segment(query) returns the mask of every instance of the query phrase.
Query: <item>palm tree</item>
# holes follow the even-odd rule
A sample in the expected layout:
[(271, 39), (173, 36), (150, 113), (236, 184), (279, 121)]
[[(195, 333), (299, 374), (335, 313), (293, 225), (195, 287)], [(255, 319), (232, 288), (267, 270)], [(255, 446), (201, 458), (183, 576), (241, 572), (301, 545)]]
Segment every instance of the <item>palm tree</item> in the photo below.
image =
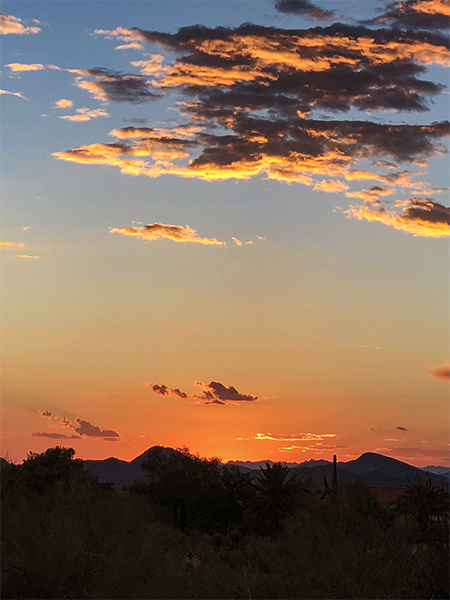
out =
[(426, 483), (418, 482), (412, 483), (406, 486), (406, 491), (395, 503), (395, 508), (402, 514), (409, 514), (415, 517), (421, 531), (425, 531), (430, 521), (433, 517), (442, 518), (449, 514), (449, 496), (448, 491), (433, 484), (429, 477)]
[(298, 495), (306, 490), (299, 479), (298, 474), (290, 475), (288, 466), (284, 463), (280, 462), (271, 464), (266, 462), (265, 467), (260, 467), (260, 472), (256, 475), (252, 485), (256, 493), (251, 508), (257, 519), (260, 523), (266, 525), (271, 530), (275, 530), (279, 529), (282, 518), (294, 513), (301, 503)]

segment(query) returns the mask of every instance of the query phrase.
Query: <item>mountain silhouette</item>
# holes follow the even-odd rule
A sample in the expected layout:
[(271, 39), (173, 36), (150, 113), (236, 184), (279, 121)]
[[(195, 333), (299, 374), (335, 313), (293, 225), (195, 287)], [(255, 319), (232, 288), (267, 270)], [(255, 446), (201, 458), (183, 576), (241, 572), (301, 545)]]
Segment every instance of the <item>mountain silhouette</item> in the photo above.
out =
[[(362, 481), (372, 487), (401, 487), (417, 481), (426, 482), (429, 477), (435, 485), (448, 485), (448, 477), (428, 472), (398, 460), (376, 453), (368, 452), (363, 454), (357, 459), (346, 462), (337, 462), (337, 474), (338, 482), (343, 484), (355, 481)], [(157, 449), (165, 454), (175, 453), (177, 451), (169, 447), (153, 446), (130, 462), (111, 457), (104, 460), (84, 460), (84, 466), (91, 474), (97, 476), (102, 483), (111, 482), (116, 489), (121, 489), (135, 482), (145, 482), (145, 475), (141, 467), (143, 461), (153, 452)], [(312, 479), (318, 489), (322, 489), (324, 475), (331, 484), (333, 467), (331, 462), (320, 460), (311, 460), (300, 463), (290, 463), (291, 472), (301, 474), (304, 479)], [(253, 462), (245, 461), (229, 461), (224, 467), (234, 466), (251, 476), (267, 463), (273, 464), (270, 460)]]

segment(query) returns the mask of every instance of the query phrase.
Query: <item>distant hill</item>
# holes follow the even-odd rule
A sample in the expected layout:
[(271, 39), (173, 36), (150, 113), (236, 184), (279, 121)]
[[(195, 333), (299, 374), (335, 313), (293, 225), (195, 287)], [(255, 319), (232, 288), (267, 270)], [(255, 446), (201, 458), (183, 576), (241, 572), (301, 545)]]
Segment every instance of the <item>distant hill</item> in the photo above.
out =
[(425, 471), (450, 478), (450, 467), (438, 466), (430, 465), (424, 468), (421, 470)]
[[(373, 487), (401, 487), (416, 481), (426, 482), (429, 476), (434, 484), (441, 485), (448, 485), (448, 478), (432, 472), (428, 472), (403, 462), (380, 454), (368, 452), (361, 455), (358, 459), (346, 462), (338, 462), (337, 469), (337, 475), (339, 483), (346, 483), (359, 480)], [(145, 481), (145, 475), (140, 466), (147, 456), (157, 448), (161, 448), (164, 453), (175, 453), (175, 449), (163, 447), (154, 446), (129, 462), (110, 457), (104, 460), (83, 460), (86, 469), (93, 475), (97, 476), (101, 482), (111, 482), (118, 489), (131, 485), (135, 481), (140, 482)], [(331, 485), (333, 465), (329, 461), (321, 460), (310, 460), (302, 463), (288, 463), (293, 473), (300, 473), (304, 479), (312, 479), (317, 489), (322, 489), (324, 485), (323, 479), (325, 475)], [(244, 461), (229, 461), (223, 466), (228, 467), (235, 466), (245, 473), (252, 475), (263, 465), (274, 462), (269, 460), (256, 462)]]

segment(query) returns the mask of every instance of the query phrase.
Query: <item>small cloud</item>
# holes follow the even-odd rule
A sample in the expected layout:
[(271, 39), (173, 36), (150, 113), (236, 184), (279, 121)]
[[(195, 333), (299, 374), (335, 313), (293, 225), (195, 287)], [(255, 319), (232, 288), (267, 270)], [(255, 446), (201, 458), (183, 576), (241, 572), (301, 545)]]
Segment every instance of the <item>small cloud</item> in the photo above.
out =
[(27, 98), (22, 94), (18, 92), (13, 92), (1, 89), (0, 90), (0, 95), (6, 94), (4, 95), (10, 95), (14, 96), (19, 97), (28, 101), (28, 98)]
[(11, 69), (11, 71), (16, 72), (35, 71), (44, 70), (44, 67), (45, 68), (43, 64), (29, 64), (15, 63), (12, 63), (5, 65)]
[(53, 108), (60, 109), (69, 108), (73, 106), (73, 102), (71, 100), (65, 99), (60, 99), (54, 103)]
[(226, 246), (225, 242), (219, 241), (214, 238), (203, 238), (198, 236), (196, 231), (186, 225), (185, 227), (181, 226), (158, 223), (154, 223), (141, 227), (134, 227), (121, 229), (115, 228), (111, 228), (110, 233), (119, 233), (125, 235), (132, 236), (149, 241), (168, 239), (177, 242), (182, 242), (197, 243), (205, 245), (211, 245)]
[(109, 113), (102, 109), (89, 109), (84, 107), (82, 108), (76, 109), (76, 115), (68, 115), (58, 117), (64, 120), (75, 122), (85, 122), (89, 121), (94, 118), (103, 117), (110, 117)]
[(402, 431), (407, 431), (409, 430), (405, 427), (401, 426), (397, 426), (396, 429)]
[(121, 45), (115, 47), (116, 50), (121, 50), (134, 49), (141, 50), (144, 48), (143, 47), (140, 43), (134, 42), (130, 43)]
[(21, 254), (19, 255), (14, 255), (17, 257), (27, 259), (34, 259), (32, 260), (40, 259), (40, 256), (34, 255)]
[(432, 376), (443, 380), (450, 380), (450, 363), (447, 362), (442, 365), (438, 366), (428, 369), (428, 373)]
[(30, 227), (28, 226), (26, 226), (21, 229), (24, 231), (26, 231), (30, 229)]
[(24, 243), (19, 243), (3, 241), (0, 241), (0, 247), (24, 247)]
[(318, 7), (308, 0), (275, 0), (274, 7), (277, 11), (284, 13), (291, 14), (313, 18), (320, 20), (326, 20), (332, 18), (335, 13), (335, 11), (324, 10)]
[(49, 411), (44, 411), (38, 410), (38, 413), (42, 416), (46, 418), (51, 418), (53, 416), (51, 412)]
[[(11, 34), (21, 35), (24, 34), (36, 34), (41, 32), (41, 28), (34, 26), (25, 26), (20, 18), (4, 13), (0, 14), (0, 34), (4, 35)], [(40, 22), (36, 19), (31, 20), (36, 24)]]
[(102, 430), (97, 426), (93, 425), (89, 422), (79, 418), (76, 418), (76, 421), (79, 427), (75, 427), (75, 431), (81, 435), (85, 435), (89, 437), (96, 437), (107, 438), (110, 442), (109, 438), (118, 438), (120, 437), (118, 433), (112, 430)]

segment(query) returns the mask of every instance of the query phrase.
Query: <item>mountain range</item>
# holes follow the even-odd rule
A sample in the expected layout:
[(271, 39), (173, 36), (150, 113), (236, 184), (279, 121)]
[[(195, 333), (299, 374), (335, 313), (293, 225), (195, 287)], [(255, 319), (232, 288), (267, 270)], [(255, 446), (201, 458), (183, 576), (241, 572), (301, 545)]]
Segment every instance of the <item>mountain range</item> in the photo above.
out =
[[(401, 487), (416, 481), (426, 482), (429, 477), (434, 484), (449, 486), (449, 470), (444, 467), (434, 467), (429, 471), (415, 467), (404, 462), (376, 453), (367, 452), (354, 460), (337, 463), (337, 476), (339, 482), (346, 483), (358, 480), (375, 487)], [(111, 482), (117, 490), (136, 482), (146, 481), (141, 466), (151, 448), (131, 461), (124, 461), (113, 457), (102, 460), (84, 460), (84, 466), (93, 475), (97, 476), (101, 482)], [(333, 467), (331, 462), (324, 460), (311, 460), (300, 463), (287, 463), (293, 473), (300, 473), (304, 479), (311, 479), (317, 488), (323, 488), (324, 482), (324, 475), (331, 483)], [(223, 465), (229, 468), (233, 465), (243, 472), (251, 475), (267, 463), (272, 463), (272, 461), (261, 461), (255, 462), (245, 461), (229, 461)], [(177, 452), (170, 448), (162, 448), (165, 453)]]

